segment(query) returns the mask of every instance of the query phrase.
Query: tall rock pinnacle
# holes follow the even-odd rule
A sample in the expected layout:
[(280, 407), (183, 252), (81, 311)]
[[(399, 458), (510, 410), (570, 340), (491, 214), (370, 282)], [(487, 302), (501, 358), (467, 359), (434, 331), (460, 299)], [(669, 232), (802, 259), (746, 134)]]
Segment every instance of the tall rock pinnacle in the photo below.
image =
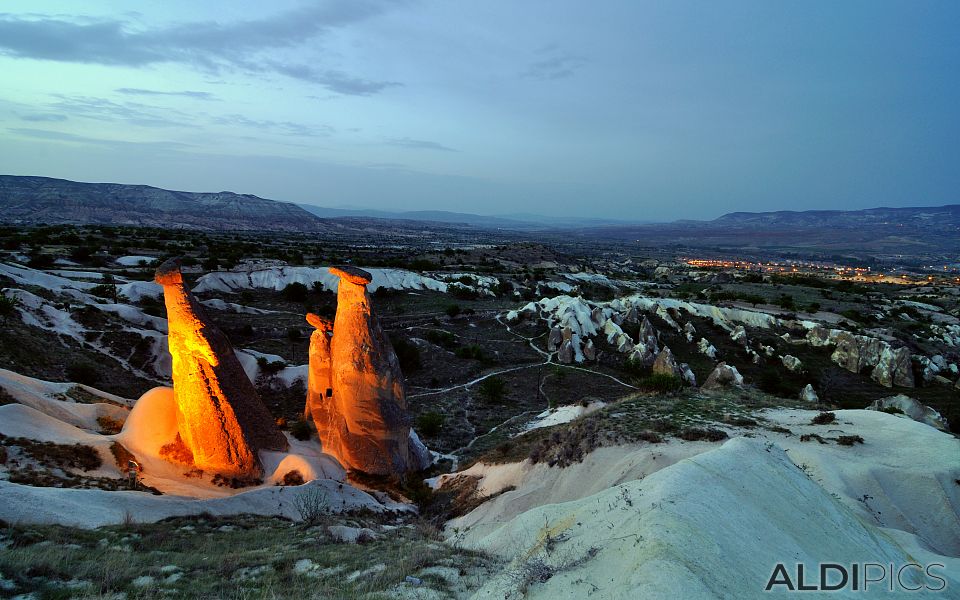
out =
[(178, 259), (171, 259), (159, 266), (155, 276), (156, 282), (163, 286), (168, 319), (168, 340), (173, 366), (174, 395), (177, 403), (177, 418), (180, 437), (192, 453), (195, 465), (201, 469), (235, 477), (258, 478), (263, 474), (257, 451), (262, 449), (285, 450), (288, 445), (285, 437), (281, 434), (235, 355), (233, 347), (223, 333), (207, 319), (203, 310), (184, 283)]
[(325, 452), (337, 458), (345, 468), (378, 475), (396, 474), (425, 467), (423, 447), (411, 441), (411, 432), (406, 411), (403, 377), (396, 355), (373, 312), (366, 286), (371, 280), (370, 273), (354, 267), (332, 267), (329, 271), (340, 277), (337, 309), (330, 346), (330, 396), (318, 403), (317, 394), (324, 376), (324, 338), (311, 339), (310, 390), (308, 404)]

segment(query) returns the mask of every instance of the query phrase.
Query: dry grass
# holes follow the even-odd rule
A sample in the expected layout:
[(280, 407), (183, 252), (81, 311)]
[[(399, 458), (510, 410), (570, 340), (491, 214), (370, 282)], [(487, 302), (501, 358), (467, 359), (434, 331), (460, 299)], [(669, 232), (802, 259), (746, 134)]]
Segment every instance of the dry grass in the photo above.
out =
[[(362, 545), (335, 543), (324, 527), (309, 527), (274, 518), (244, 516), (217, 518), (209, 516), (170, 519), (156, 524), (136, 524), (132, 519), (123, 525), (86, 530), (55, 526), (12, 526), (0, 532), (0, 541), (10, 547), (0, 554), (0, 573), (16, 587), (3, 593), (10, 596), (31, 591), (41, 598), (104, 598), (122, 594), (129, 599), (165, 597), (242, 599), (279, 598), (387, 598), (396, 594), (408, 574), (424, 581), (417, 591), (428, 597), (449, 597), (466, 595), (487, 579), (494, 562), (485, 556), (440, 544), (415, 526), (381, 531), (377, 538)], [(422, 571), (431, 567), (445, 567), (458, 575), (454, 582)], [(351, 519), (340, 524), (380, 529), (380, 522)]]

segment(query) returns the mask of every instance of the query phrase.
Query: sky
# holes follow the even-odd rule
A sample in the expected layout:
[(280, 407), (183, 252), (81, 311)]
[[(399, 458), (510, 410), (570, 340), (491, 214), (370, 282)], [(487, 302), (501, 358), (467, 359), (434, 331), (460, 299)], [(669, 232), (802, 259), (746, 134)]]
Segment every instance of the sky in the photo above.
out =
[(960, 203), (960, 6), (955, 0), (729, 1), (418, 0), (383, 2), (372, 0), (242, 0), (86, 1), (5, 0), (0, 6), (0, 173), (141, 184), (188, 191), (232, 191), (317, 206), (507, 214), (527, 213), (649, 221), (708, 219), (733, 211), (839, 209)]

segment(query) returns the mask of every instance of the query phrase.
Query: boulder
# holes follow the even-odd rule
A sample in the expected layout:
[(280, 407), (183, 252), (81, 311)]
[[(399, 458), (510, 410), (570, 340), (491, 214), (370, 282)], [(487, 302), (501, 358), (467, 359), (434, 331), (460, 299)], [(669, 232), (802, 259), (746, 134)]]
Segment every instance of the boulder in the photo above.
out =
[(557, 360), (562, 364), (571, 364), (574, 360), (574, 350), (572, 340), (568, 339), (562, 342), (557, 353)]
[(583, 348), (583, 354), (586, 360), (591, 361), (596, 360), (596, 349), (594, 343), (592, 339), (588, 339)]
[(154, 280), (163, 287), (168, 323), (168, 344), (172, 359), (172, 373), (179, 437), (192, 454), (193, 464), (204, 471), (242, 479), (254, 480), (262, 477), (264, 472), (257, 453), (261, 450), (287, 450), (287, 440), (276, 426), (274, 419), (263, 404), (241, 365), (229, 340), (206, 316), (202, 307), (184, 283), (178, 259), (171, 259), (159, 266)]
[(743, 377), (734, 366), (728, 365), (724, 362), (720, 362), (707, 378), (701, 388), (704, 391), (713, 391), (733, 387), (742, 387), (744, 382)]
[(638, 337), (638, 343), (646, 345), (650, 352), (654, 354), (658, 353), (658, 335), (656, 330), (652, 325), (648, 318), (644, 316), (640, 326)]
[(785, 368), (792, 372), (798, 372), (802, 370), (802, 362), (797, 357), (787, 354), (782, 357), (781, 361)]
[(339, 279), (337, 309), (330, 346), (331, 366), (331, 397), (323, 403), (323, 410), (313, 409), (313, 417), (324, 452), (333, 456), (347, 469), (378, 475), (400, 474), (427, 467), (422, 457), (411, 444), (409, 417), (406, 411), (404, 381), (397, 357), (374, 314), (366, 287), (372, 276), (362, 269), (347, 266), (329, 268)]
[(682, 373), (669, 347), (665, 346), (656, 356), (652, 366), (652, 370), (653, 374), (665, 375), (680, 378)]
[(679, 368), (681, 373), (681, 377), (686, 383), (692, 387), (696, 387), (696, 377), (695, 375), (687, 363), (680, 363)]
[(886, 387), (898, 386), (905, 387), (915, 387), (911, 357), (909, 349), (905, 347), (893, 349), (886, 345), (879, 357), (877, 362), (871, 374), (871, 378)]
[(698, 350), (703, 354), (712, 359), (717, 359), (717, 351), (715, 347), (705, 338), (701, 338), (698, 344)]
[(547, 350), (550, 352), (556, 351), (563, 340), (563, 337), (561, 328), (556, 326), (551, 328), (548, 337), (547, 346)]
[(738, 324), (730, 334), (730, 337), (733, 341), (745, 346), (747, 345), (748, 341), (747, 334), (744, 327)]
[(818, 395), (811, 384), (807, 384), (801, 391), (798, 398), (802, 401), (813, 403), (818, 403), (819, 401)]
[(875, 410), (882, 411), (886, 409), (894, 409), (899, 411), (908, 417), (914, 420), (944, 431), (949, 431), (947, 420), (931, 407), (923, 405), (915, 399), (899, 393), (898, 395), (876, 400), (867, 407), (867, 410)]
[(639, 316), (636, 307), (631, 307), (626, 313), (624, 317), (624, 322), (631, 324), (635, 324), (639, 322)]
[(687, 341), (692, 343), (696, 334), (696, 330), (692, 323), (688, 322), (684, 324), (683, 329)]

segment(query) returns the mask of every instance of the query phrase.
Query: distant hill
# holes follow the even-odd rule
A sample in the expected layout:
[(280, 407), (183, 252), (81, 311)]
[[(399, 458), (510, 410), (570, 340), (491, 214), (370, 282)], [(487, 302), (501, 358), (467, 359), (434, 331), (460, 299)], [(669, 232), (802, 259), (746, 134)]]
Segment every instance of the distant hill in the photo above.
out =
[(337, 208), (318, 207), (314, 205), (300, 204), (303, 209), (323, 218), (363, 217), (383, 219), (459, 224), (488, 229), (501, 229), (521, 231), (532, 231), (548, 229), (570, 229), (591, 226), (640, 224), (642, 222), (611, 219), (551, 216), (526, 213), (487, 216), (468, 213), (435, 210), (413, 211), (387, 211), (367, 209)]
[(650, 246), (676, 245), (695, 248), (815, 251), (819, 253), (838, 253), (853, 252), (873, 255), (920, 254), (938, 255), (960, 252), (960, 205), (948, 205), (939, 207), (878, 208), (849, 211), (815, 211), (739, 212), (729, 213), (711, 221), (682, 221), (653, 225), (588, 227), (577, 230), (576, 235), (583, 238), (628, 241)]
[(110, 183), (85, 183), (42, 177), (0, 175), (0, 222), (22, 224), (101, 224), (220, 230), (322, 231), (329, 227), (326, 222), (296, 205), (233, 192), (204, 193), (173, 191), (142, 185), (130, 185)]

